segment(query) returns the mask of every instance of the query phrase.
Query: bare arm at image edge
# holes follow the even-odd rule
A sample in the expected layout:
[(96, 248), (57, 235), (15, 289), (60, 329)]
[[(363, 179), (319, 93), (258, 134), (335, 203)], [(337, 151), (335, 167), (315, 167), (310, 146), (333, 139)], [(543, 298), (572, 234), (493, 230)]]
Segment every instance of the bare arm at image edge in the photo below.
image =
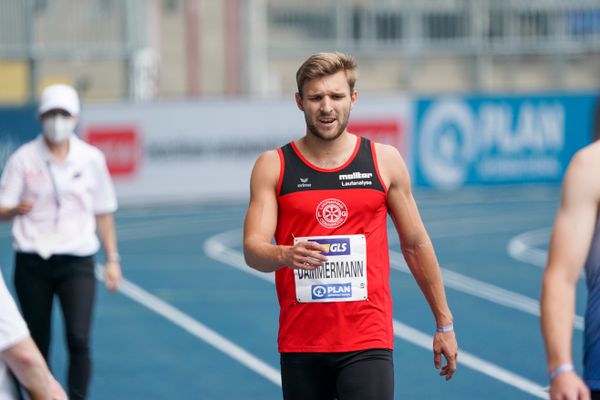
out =
[[(571, 350), (573, 320), (575, 311), (575, 297), (576, 285), (587, 257), (595, 226), (600, 198), (600, 182), (597, 178), (597, 172), (600, 165), (594, 158), (598, 156), (600, 147), (595, 146), (595, 154), (590, 148), (579, 152), (573, 159), (564, 178), (561, 200), (554, 224), (550, 243), (548, 262), (544, 273), (541, 300), (541, 324), (547, 355), (548, 371), (552, 371), (562, 365), (573, 365)], [(551, 399), (590, 399), (589, 389), (574, 371), (566, 371), (557, 376), (551, 383)]]
[(2, 340), (0, 355), (0, 360), (9, 368), (29, 394), (32, 399), (67, 399), (64, 391), (52, 376), (43, 357), (29, 334), (26, 324), (21, 316), (13, 299), (7, 289), (0, 270), (0, 336)]
[(65, 392), (51, 374), (46, 365), (45, 361), (36, 346), (31, 337), (27, 337), (16, 344), (3, 351), (1, 355), (3, 359), (22, 385), (28, 392), (32, 400), (50, 400), (67, 399)]

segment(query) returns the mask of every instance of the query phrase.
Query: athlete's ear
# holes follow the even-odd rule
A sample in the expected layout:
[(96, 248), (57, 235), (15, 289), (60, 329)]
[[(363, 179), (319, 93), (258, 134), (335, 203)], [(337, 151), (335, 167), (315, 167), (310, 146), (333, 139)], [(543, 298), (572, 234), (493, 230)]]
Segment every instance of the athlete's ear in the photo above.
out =
[(302, 95), (298, 92), (295, 93), (295, 98), (297, 106), (301, 111), (304, 111), (304, 108), (302, 104)]
[(355, 104), (357, 99), (358, 93), (357, 91), (352, 91), (351, 96), (351, 103), (350, 108), (352, 109)]

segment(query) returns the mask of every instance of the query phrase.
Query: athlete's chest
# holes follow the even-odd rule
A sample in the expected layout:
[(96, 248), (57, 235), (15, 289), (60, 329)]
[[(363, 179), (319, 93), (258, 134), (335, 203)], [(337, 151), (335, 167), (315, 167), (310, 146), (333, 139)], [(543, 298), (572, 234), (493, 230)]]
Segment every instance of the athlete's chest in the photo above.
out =
[(332, 190), (344, 190), (367, 189), (385, 192), (384, 186), (380, 179), (373, 154), (373, 150), (369, 141), (361, 138), (351, 158), (337, 169), (326, 169), (310, 164), (302, 155), (294, 145), (289, 144), (280, 149), (279, 153), (282, 163), (282, 168), (278, 191), (280, 197), (290, 194), (315, 191)]
[(279, 198), (279, 213), (278, 220), (280, 224), (297, 227), (305, 227), (309, 229), (317, 228), (325, 233), (340, 229), (354, 231), (368, 231), (371, 224), (379, 224), (386, 220), (387, 208), (385, 193), (372, 190), (358, 190), (318, 190), (293, 193)]
[(386, 193), (377, 171), (370, 142), (362, 138), (350, 160), (339, 168), (332, 170), (321, 169), (307, 162), (292, 144), (285, 146), (279, 150), (283, 168), (278, 190), (279, 221), (296, 225), (311, 226), (329, 231), (340, 228), (358, 229), (356, 224), (365, 225), (368, 220), (385, 218), (386, 210)]

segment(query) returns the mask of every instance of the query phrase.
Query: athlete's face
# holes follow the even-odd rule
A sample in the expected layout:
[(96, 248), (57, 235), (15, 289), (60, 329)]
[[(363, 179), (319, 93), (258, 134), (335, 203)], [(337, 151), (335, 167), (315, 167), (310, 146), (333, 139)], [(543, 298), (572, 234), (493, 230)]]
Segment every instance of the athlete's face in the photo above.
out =
[(302, 96), (296, 92), (296, 101), (299, 108), (304, 112), (307, 128), (307, 132), (323, 140), (330, 141), (335, 139), (341, 135), (346, 129), (350, 113), (355, 103), (357, 95), (356, 91), (351, 92), (344, 71), (340, 71), (335, 74), (311, 80), (304, 83)]

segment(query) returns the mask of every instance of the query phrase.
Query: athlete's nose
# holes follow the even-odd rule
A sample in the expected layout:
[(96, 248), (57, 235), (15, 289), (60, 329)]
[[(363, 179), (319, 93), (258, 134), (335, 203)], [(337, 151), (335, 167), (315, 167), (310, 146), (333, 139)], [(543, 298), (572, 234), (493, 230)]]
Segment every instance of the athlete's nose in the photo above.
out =
[(320, 111), (324, 114), (328, 114), (333, 110), (332, 103), (331, 99), (327, 96), (324, 96), (322, 100), (321, 101)]

